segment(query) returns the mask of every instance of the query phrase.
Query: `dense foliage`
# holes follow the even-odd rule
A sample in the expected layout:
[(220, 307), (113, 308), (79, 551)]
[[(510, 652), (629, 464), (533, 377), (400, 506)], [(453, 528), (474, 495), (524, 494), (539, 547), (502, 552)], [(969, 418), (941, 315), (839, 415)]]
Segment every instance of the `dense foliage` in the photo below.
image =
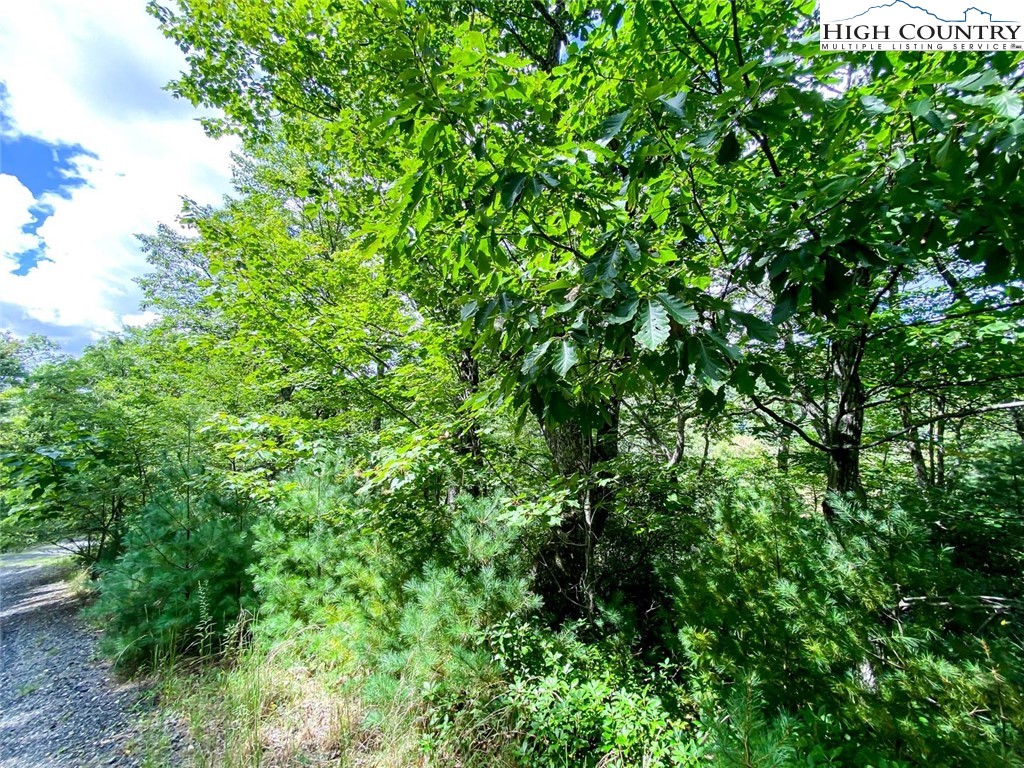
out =
[[(75, 538), (96, 575), (110, 650), (129, 669), (188, 654), (227, 659), (238, 670), (286, 662), (322, 683), (330, 699), (360, 702), (343, 761), (405, 733), (408, 750), (390, 764), (566, 766), (1024, 766), (1024, 398), (1024, 313), (1022, 56), (1010, 53), (818, 52), (813, 2), (772, 0), (502, 1), (184, 0), (151, 12), (189, 58), (176, 92), (223, 115), (207, 127), (243, 137), (232, 196), (213, 209), (186, 202), (181, 220), (140, 238), (153, 271), (139, 282), (158, 323), (101, 340), (76, 359), (61, 358), (41, 340), (0, 339), (2, 541)], [(257, 764), (273, 740), (258, 730), (254, 745), (235, 746)], [(254, 722), (277, 703), (246, 708)]]

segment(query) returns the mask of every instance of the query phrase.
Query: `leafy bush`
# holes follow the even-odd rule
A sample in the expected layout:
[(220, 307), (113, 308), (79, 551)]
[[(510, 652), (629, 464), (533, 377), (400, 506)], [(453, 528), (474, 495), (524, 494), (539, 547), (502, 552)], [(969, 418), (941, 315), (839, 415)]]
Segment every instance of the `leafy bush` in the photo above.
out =
[(1011, 444), (989, 445), (979, 457), (965, 466), (962, 481), (934, 500), (931, 508), (938, 542), (949, 548), (952, 562), (957, 569), (955, 575), (981, 583), (957, 585), (967, 590), (983, 587), (988, 590), (979, 593), (1021, 598), (1024, 582), (1021, 578), (1021, 565), (1024, 561), (1024, 441)]
[[(541, 768), (557, 766), (674, 766), (697, 765), (705, 754), (691, 708), (680, 708), (679, 689), (667, 668), (648, 668), (637, 660), (614, 633), (604, 642), (584, 639), (590, 631), (582, 625), (567, 626), (554, 635), (543, 625), (510, 619), (492, 629), (489, 640), (504, 681), (489, 703), (490, 718), (477, 716), (475, 739), (484, 743), (500, 743), (513, 764)], [(479, 731), (491, 732), (483, 739)]]

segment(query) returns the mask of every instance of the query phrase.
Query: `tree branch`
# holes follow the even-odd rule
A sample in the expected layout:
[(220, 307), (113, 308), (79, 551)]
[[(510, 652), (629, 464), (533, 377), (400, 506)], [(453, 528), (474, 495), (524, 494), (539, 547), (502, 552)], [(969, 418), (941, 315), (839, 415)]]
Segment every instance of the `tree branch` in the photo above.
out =
[(751, 394), (750, 396), (756, 407), (775, 421), (793, 431), (811, 446), (823, 451), (828, 452), (832, 449), (823, 443), (813, 438), (802, 428), (794, 422), (780, 415), (770, 408), (755, 395)]
[(996, 312), (1020, 307), (1024, 307), (1024, 300), (997, 305), (977, 307), (963, 312), (926, 319), (882, 328), (870, 334), (869, 338), (874, 339), (889, 331), (938, 324), (949, 320), (960, 319), (988, 312)]
[(897, 432), (868, 443), (859, 446), (861, 450), (869, 449), (897, 439), (920, 427), (939, 422), (948, 420), (968, 417), (996, 411), (1018, 408), (1024, 408), (1024, 401), (1012, 401), (1005, 403), (1001, 403), (949, 413), (944, 413), (915, 423)]

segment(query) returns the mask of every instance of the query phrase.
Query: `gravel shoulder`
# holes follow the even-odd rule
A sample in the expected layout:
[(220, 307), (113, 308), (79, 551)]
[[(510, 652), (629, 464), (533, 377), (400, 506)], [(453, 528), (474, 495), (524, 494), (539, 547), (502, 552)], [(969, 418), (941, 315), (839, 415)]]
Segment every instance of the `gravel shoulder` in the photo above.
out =
[(138, 750), (147, 707), (144, 687), (136, 684), (118, 682), (111, 673), (109, 664), (96, 657), (97, 633), (78, 616), (82, 603), (66, 583), (68, 551), (53, 546), (0, 556), (0, 768), (139, 766)]

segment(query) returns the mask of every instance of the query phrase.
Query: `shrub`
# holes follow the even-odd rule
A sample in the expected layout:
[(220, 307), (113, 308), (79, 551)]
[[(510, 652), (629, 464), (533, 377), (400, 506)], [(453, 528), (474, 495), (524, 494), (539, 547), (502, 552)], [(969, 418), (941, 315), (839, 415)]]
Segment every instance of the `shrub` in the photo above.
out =
[[(590, 629), (582, 625), (566, 626), (558, 634), (537, 623), (508, 620), (491, 631), (491, 643), (504, 683), (489, 703), (491, 718), (477, 717), (475, 738), (480, 741), (500, 744), (515, 765), (547, 768), (558, 766), (671, 766), (699, 765), (704, 754), (692, 708), (681, 706), (680, 692), (666, 669), (650, 668), (639, 662), (614, 634), (605, 643), (586, 639)], [(491, 728), (485, 740), (479, 732)]]
[(884, 759), (931, 765), (1007, 765), (1018, 759), (1024, 715), (1020, 694), (1021, 647), (1005, 621), (1000, 622), (989, 607), (989, 621), (967, 622), (964, 617), (979, 609), (978, 600), (946, 591), (953, 584), (971, 583), (923, 520), (901, 510), (873, 511), (836, 500), (837, 515), (831, 522), (804, 507), (785, 483), (768, 484), (742, 481), (721, 494), (708, 537), (692, 555), (680, 561), (676, 587), (678, 636), (687, 686), (706, 713), (724, 711), (730, 690), (757, 673), (765, 717), (802, 715), (803, 752), (840, 748), (843, 762)]
[(196, 498), (184, 499), (169, 495), (152, 499), (125, 538), (123, 555), (102, 571), (99, 587), (101, 597), (91, 611), (102, 620), (107, 631), (106, 643), (119, 662), (132, 666), (178, 652), (202, 653), (215, 651), (245, 613), (255, 610), (248, 568), (251, 562), (250, 515), (245, 503), (207, 493)]

